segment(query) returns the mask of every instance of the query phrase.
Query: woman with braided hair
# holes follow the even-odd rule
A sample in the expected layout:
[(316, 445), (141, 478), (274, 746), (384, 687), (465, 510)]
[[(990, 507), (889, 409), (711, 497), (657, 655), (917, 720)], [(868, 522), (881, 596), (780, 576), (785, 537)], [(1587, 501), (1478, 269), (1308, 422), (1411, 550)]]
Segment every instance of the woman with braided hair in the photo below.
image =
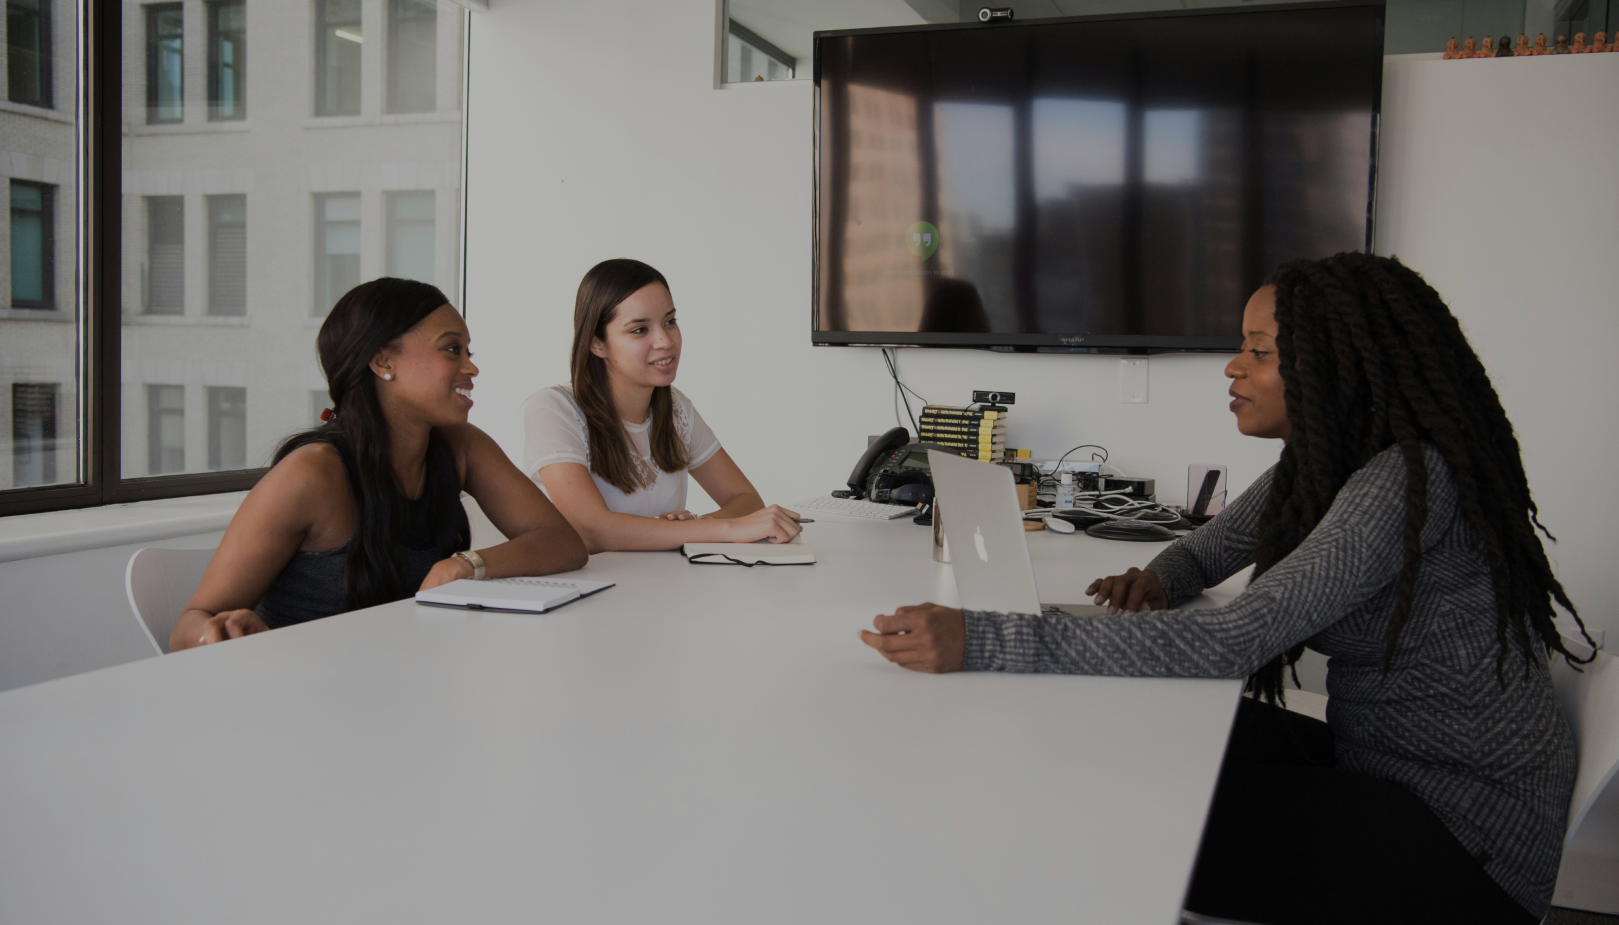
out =
[[(1572, 734), (1557, 709), (1547, 658), (1570, 658), (1553, 623), (1553, 602), (1580, 621), (1545, 557), (1516, 437), (1481, 362), (1435, 290), (1395, 259), (1347, 253), (1286, 264), (1249, 300), (1243, 318), (1244, 350), (1226, 369), (1240, 433), (1285, 441), (1279, 461), (1219, 516), (1165, 549), (1145, 569), (1097, 580), (1089, 590), (1109, 614), (1095, 619), (962, 611), (926, 604), (879, 616), (863, 640), (902, 666), (924, 671), (973, 670), (1247, 678), (1251, 694), (1238, 711), (1186, 903), (1194, 913), (1260, 923), (1536, 922), (1550, 907), (1576, 765)], [(1329, 657), (1327, 723), (1279, 709), (1285, 672), (1307, 646)], [(1168, 610), (1252, 564), (1248, 589), (1223, 608)]]

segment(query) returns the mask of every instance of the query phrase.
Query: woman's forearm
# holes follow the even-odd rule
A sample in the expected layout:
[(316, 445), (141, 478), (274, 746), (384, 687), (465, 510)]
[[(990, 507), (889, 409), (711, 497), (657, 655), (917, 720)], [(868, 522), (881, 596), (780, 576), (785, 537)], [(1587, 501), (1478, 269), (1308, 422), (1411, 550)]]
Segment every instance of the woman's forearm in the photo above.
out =
[(485, 578), (493, 578), (546, 575), (583, 568), (588, 560), (586, 545), (577, 532), (569, 526), (560, 528), (540, 527), (498, 545), (477, 551), (485, 562)]
[(753, 492), (741, 492), (730, 499), (716, 511), (704, 516), (709, 519), (730, 519), (745, 516), (763, 509), (764, 505), (759, 495)]
[(580, 534), (591, 553), (606, 551), (642, 551), (673, 550), (689, 542), (733, 542), (736, 528), (732, 519), (713, 516), (693, 520), (677, 521), (606, 511), (593, 516), (588, 523), (578, 525)]

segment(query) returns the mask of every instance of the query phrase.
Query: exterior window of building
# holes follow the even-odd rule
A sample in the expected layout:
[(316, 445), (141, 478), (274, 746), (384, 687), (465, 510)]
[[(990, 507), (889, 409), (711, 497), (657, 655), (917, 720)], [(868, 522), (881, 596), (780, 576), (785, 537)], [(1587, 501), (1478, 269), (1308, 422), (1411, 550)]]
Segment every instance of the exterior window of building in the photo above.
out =
[(215, 471), (244, 469), (247, 465), (246, 447), (247, 437), (247, 410), (246, 389), (239, 387), (208, 387), (207, 391), (208, 413), (208, 469)]
[(207, 6), (209, 38), (208, 71), (209, 120), (238, 120), (246, 117), (246, 39), (244, 0), (213, 0)]
[(182, 196), (150, 196), (146, 198), (147, 214), (147, 291), (146, 312), (156, 314), (182, 314), (184, 310), (185, 269), (184, 250), (184, 200)]
[(358, 193), (319, 194), (316, 198), (316, 317), (323, 317), (341, 296), (360, 282), (360, 197)]
[(12, 425), (13, 486), (53, 485), (57, 481), (56, 412), (60, 384), (14, 382), (11, 387)]
[(185, 456), (184, 387), (179, 385), (148, 385), (146, 389), (148, 409), (148, 475), (183, 472), (185, 468)]
[(14, 180), (10, 180), (10, 241), (11, 305), (15, 308), (51, 310), (56, 307), (54, 290), (56, 245), (54, 223), (55, 188), (51, 185)]
[(146, 28), (147, 122), (153, 124), (183, 121), (183, 12), (181, 3), (165, 3), (145, 6)]
[(389, 0), (388, 108), (391, 113), (432, 112), (436, 106), (437, 8), (433, 0)]
[(360, 0), (316, 0), (318, 28), (316, 38), (316, 115), (358, 115), (360, 111), (362, 29)]
[(388, 275), (434, 283), (435, 232), (435, 199), (433, 191), (404, 191), (388, 193), (387, 197)]
[(8, 99), (13, 102), (49, 108), (53, 107), (52, 69), (53, 65), (50, 0), (6, 0), (6, 36)]
[(247, 248), (246, 231), (246, 197), (243, 193), (207, 196), (209, 227), (209, 315), (241, 316), (246, 313), (247, 286), (246, 273)]

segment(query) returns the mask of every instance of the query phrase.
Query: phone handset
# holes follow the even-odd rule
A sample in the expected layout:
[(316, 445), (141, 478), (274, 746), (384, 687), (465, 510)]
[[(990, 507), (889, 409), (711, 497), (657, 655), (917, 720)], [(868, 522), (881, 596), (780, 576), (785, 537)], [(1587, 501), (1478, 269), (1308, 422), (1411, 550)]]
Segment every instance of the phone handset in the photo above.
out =
[(910, 435), (904, 427), (896, 427), (889, 430), (870, 445), (856, 464), (848, 479), (848, 491), (833, 494), (859, 499), (865, 494), (867, 480), (873, 467), (890, 452), (896, 448), (910, 443)]

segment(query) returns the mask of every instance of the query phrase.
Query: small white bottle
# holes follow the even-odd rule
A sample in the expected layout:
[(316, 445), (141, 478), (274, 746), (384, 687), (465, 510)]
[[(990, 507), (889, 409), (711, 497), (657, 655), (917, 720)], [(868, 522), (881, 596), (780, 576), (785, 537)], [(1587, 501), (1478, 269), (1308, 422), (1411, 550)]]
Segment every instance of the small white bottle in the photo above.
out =
[(1075, 486), (1072, 472), (1063, 472), (1060, 477), (1055, 504), (1055, 510), (1073, 510), (1075, 502)]

